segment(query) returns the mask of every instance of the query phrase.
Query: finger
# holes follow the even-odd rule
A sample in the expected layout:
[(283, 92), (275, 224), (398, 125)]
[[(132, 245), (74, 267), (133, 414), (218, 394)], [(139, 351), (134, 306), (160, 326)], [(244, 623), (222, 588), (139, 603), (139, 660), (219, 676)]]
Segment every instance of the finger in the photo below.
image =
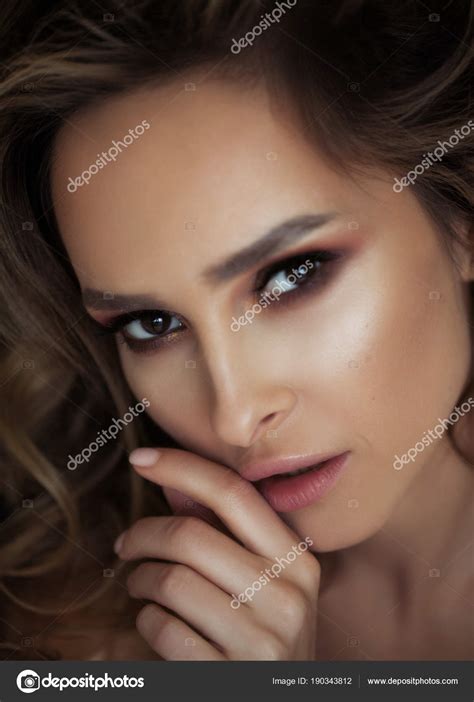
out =
[(136, 621), (137, 630), (155, 652), (166, 660), (225, 660), (225, 656), (196, 632), (179, 619), (168, 613), (157, 604), (151, 604), (144, 607), (140, 612)]
[(127, 585), (131, 597), (151, 600), (172, 610), (182, 619), (206, 638), (216, 642), (227, 653), (239, 658), (248, 655), (250, 645), (258, 639), (260, 633), (250, 617), (250, 610), (239, 603), (238, 612), (231, 606), (231, 597), (216, 586), (191, 569), (183, 565), (150, 562), (139, 565), (128, 578)]
[(145, 558), (151, 558), (180, 563), (188, 566), (229, 594), (241, 592), (250, 583), (257, 579), (265, 565), (262, 559), (243, 547), (235, 541), (196, 517), (164, 517), (147, 517), (138, 521), (122, 535), (118, 554), (122, 560), (131, 560)]
[(226, 533), (229, 533), (225, 526), (210, 509), (199, 503), (193, 500), (187, 495), (179, 491), (172, 488), (163, 488), (163, 492), (172, 512), (176, 515), (183, 516), (194, 516), (199, 517), (205, 521)]
[[(243, 479), (233, 470), (203, 458), (192, 453), (175, 449), (160, 449), (157, 453), (159, 457), (151, 466), (134, 466), (137, 472), (147, 479), (162, 486), (179, 490), (213, 511), (245, 546), (254, 552), (272, 559), (290, 549), (300, 538), (281, 520), (251, 483)], [(138, 456), (138, 452), (133, 452), (130, 456), (131, 461)]]

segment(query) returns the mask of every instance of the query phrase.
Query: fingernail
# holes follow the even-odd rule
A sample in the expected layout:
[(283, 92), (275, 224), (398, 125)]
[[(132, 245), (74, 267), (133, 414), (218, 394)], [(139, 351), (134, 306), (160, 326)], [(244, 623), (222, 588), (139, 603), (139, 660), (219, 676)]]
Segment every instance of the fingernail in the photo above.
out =
[(113, 550), (117, 555), (120, 551), (123, 544), (124, 538), (126, 532), (124, 531), (119, 535), (114, 544)]
[(134, 450), (133, 450), (129, 456), (129, 462), (138, 467), (150, 467), (157, 461), (161, 454), (161, 452), (156, 449), (152, 448), (139, 448)]

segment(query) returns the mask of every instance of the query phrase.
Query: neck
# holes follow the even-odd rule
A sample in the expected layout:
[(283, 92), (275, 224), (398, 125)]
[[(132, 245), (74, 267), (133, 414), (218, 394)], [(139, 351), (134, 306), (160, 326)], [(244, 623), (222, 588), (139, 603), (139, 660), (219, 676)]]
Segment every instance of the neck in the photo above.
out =
[(328, 581), (335, 575), (345, 577), (351, 567), (370, 569), (384, 577), (395, 577), (409, 589), (423, 576), (429, 576), (429, 571), (440, 571), (441, 578), (445, 568), (466, 550), (472, 539), (472, 502), (474, 495), (474, 467), (461, 458), (448, 439), (441, 441), (437, 452), (425, 463), (383, 527), (374, 535), (360, 544), (329, 554), (323, 554), (329, 562)]

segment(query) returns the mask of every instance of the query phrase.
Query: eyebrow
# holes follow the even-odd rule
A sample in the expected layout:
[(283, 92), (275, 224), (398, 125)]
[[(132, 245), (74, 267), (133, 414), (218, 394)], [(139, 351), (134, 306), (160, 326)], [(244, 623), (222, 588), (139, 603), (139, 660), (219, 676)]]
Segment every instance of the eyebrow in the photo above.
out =
[(101, 290), (86, 288), (82, 293), (83, 306), (96, 310), (117, 311), (130, 311), (138, 309), (158, 309), (162, 308), (166, 309), (166, 304), (159, 301), (154, 296), (141, 294), (137, 295), (123, 295)]
[(338, 213), (333, 212), (299, 216), (286, 221), (273, 228), (261, 238), (236, 254), (232, 255), (222, 262), (204, 270), (203, 278), (212, 283), (219, 283), (230, 280), (255, 265), (270, 254), (276, 253), (287, 245), (303, 237), (312, 230), (323, 226), (336, 218)]
[[(309, 232), (321, 227), (335, 219), (339, 213), (335, 212), (322, 213), (298, 216), (284, 222), (273, 228), (262, 237), (237, 253), (233, 254), (223, 261), (205, 270), (202, 276), (206, 281), (216, 284), (227, 281), (255, 266), (258, 262), (308, 234)], [(141, 294), (135, 295), (121, 295), (107, 291), (87, 288), (81, 293), (84, 306), (97, 310), (124, 311), (141, 309), (153, 309), (166, 308), (166, 304), (162, 303), (153, 296)]]

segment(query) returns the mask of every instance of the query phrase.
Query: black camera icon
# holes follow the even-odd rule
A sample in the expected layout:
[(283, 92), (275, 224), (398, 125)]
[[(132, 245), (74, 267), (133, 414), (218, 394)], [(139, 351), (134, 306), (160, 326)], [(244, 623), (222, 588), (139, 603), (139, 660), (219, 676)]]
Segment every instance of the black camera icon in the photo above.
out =
[(19, 678), (19, 685), (21, 689), (26, 690), (32, 690), (39, 689), (40, 679), (38, 675), (30, 673), (27, 673)]

